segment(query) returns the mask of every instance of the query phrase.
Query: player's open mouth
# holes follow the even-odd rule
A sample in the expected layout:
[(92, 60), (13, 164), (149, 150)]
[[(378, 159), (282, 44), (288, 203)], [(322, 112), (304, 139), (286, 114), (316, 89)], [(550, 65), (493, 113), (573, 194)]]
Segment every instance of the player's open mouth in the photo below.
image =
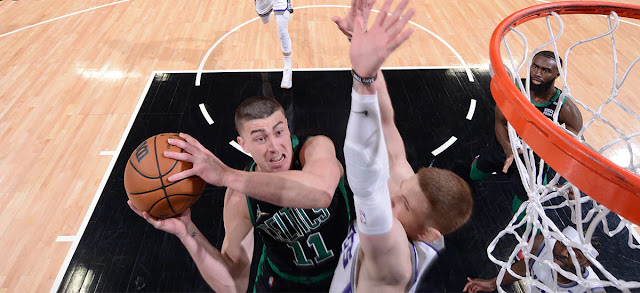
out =
[(281, 155), (270, 159), (270, 163), (275, 164), (279, 164), (283, 162), (285, 158), (285, 156), (286, 155), (282, 154)]
[(537, 85), (542, 84), (542, 80), (536, 79), (532, 79), (532, 82)]

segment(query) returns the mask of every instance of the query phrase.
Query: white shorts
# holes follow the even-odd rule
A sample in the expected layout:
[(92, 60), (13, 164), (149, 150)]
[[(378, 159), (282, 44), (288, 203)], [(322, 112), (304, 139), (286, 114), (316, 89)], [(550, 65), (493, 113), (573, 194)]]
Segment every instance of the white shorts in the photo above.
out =
[(259, 16), (266, 16), (273, 11), (279, 12), (287, 10), (291, 8), (290, 0), (254, 0), (255, 5), (256, 7), (256, 11)]

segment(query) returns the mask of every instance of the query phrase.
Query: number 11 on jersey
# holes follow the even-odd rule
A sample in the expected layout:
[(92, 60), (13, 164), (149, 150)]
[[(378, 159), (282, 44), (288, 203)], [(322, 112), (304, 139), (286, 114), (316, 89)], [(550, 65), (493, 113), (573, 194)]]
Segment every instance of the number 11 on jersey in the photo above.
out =
[[(316, 264), (321, 263), (326, 260), (334, 256), (333, 250), (327, 250), (325, 243), (319, 231), (308, 236), (306, 241), (306, 245), (313, 248), (316, 254), (316, 255), (313, 259)], [(300, 241), (288, 242), (287, 246), (292, 249), (295, 258), (295, 262), (297, 266), (309, 266), (314, 264), (305, 254)]]

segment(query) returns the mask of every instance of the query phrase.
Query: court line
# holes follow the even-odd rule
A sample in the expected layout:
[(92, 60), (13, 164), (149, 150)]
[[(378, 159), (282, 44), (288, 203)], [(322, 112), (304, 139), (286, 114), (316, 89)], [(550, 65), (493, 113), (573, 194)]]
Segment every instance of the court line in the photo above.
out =
[[(197, 70), (196, 75), (195, 85), (200, 87), (200, 83), (204, 65), (212, 52), (223, 40), (235, 31), (252, 22), (260, 18), (258, 16), (235, 27), (229, 31), (214, 43), (214, 44), (207, 52), (203, 58)], [(463, 65), (461, 67), (466, 71), (469, 81), (474, 82), (474, 78), (469, 66), (455, 49), (443, 39), (436, 34), (422, 26), (412, 21), (408, 21), (413, 25), (425, 31), (443, 43), (448, 48), (452, 51)], [(436, 156), (449, 147), (458, 139), (452, 136), (447, 142), (431, 153)], [(340, 5), (310, 5), (308, 6), (294, 7), (294, 9), (316, 8), (325, 8), (329, 7), (336, 8), (350, 8), (350, 6)], [(469, 112), (473, 114), (475, 110), (475, 104), (472, 100), (470, 107)], [(379, 13), (380, 11), (371, 9), (373, 11)], [(467, 119), (471, 120), (468, 113)], [(293, 71), (299, 71), (297, 69)]]
[(132, 0), (123, 0), (119, 1), (103, 5), (87, 9), (69, 14), (58, 17), (48, 20), (31, 25), (12, 31), (4, 34), (0, 35), (0, 38), (20, 31), (53, 21), (71, 16), (82, 13), (101, 8), (113, 5), (131, 1)]
[[(154, 77), (159, 73), (197, 73), (199, 70), (176, 70), (172, 71), (152, 71), (144, 91), (141, 95), (134, 111), (126, 128), (116, 151), (104, 151), (100, 153), (110, 153), (113, 157), (108, 168), (105, 173), (98, 189), (95, 194), (76, 236), (67, 236), (74, 237), (72, 245), (68, 252), (51, 289), (51, 293), (57, 291), (60, 284), (73, 256), (90, 218), (95, 208), (105, 186), (108, 178), (112, 171), (119, 154), (130, 131), (144, 100), (144, 98), (147, 94)], [(429, 67), (426, 66), (422, 67), (382, 67), (383, 70), (432, 69), (455, 69), (478, 68), (484, 68), (481, 66), (477, 67), (453, 66), (433, 66)], [(260, 72), (271, 71), (276, 72), (282, 69), (249, 69), (245, 70), (239, 69), (232, 70), (213, 70), (199, 71), (208, 73), (227, 72)], [(436, 156), (454, 143), (458, 139), (453, 135), (447, 142), (432, 152)], [(295, 70), (302, 71), (327, 71), (350, 70), (350, 68), (310, 68), (304, 69), (300, 68)], [(234, 141), (229, 141), (230, 145), (250, 157), (251, 155), (243, 151), (241, 147)]]
[(205, 105), (202, 103), (200, 103), (199, 106), (201, 112), (203, 116), (210, 126), (211, 125), (214, 123), (214, 122), (210, 115), (206, 109)]
[[(210, 55), (217, 46), (228, 36), (235, 31), (244, 26), (260, 18), (259, 17), (255, 17), (235, 27), (226, 33), (219, 39), (215, 42), (213, 46), (209, 49), (203, 58), (198, 68), (198, 71), (196, 75), (195, 85), (200, 86), (201, 77), (203, 68), (205, 63)], [(468, 77), (469, 81), (474, 82), (474, 78), (472, 73), (470, 70), (468, 65), (461, 56), (452, 46), (439, 36), (431, 31), (420, 25), (410, 20), (409, 23), (427, 32), (440, 41), (448, 48), (454, 53), (462, 65), (466, 72)], [(350, 8), (350, 6), (342, 5), (309, 5), (307, 6), (293, 7), (294, 9), (319, 8)], [(372, 9), (373, 12), (379, 13), (380, 11)]]
[[(467, 68), (474, 69), (487, 69), (487, 66), (478, 65), (468, 66), (455, 65), (449, 66), (444, 65), (442, 66), (407, 66), (399, 67), (395, 66), (389, 67), (381, 67), (382, 70), (430, 70), (453, 69), (463, 69)], [(263, 69), (248, 68), (244, 69), (225, 69), (203, 70), (199, 72), (205, 73), (250, 72), (281, 72), (283, 68), (267, 68)], [(351, 67), (334, 67), (318, 68), (310, 67), (308, 68), (292, 68), (292, 71), (350, 71)], [(197, 68), (192, 70), (156, 70), (157, 73), (198, 73)]]
[(144, 90), (140, 97), (135, 109), (123, 134), (113, 157), (103, 177), (84, 218), (69, 250), (67, 254), (56, 278), (51, 288), (51, 293), (56, 292), (61, 282), (80, 241), (102, 193), (116, 162), (118, 155), (121, 151), (134, 122), (145, 98), (156, 73), (154, 71), (150, 77)]
[(71, 235), (69, 236), (59, 236), (56, 238), (56, 242), (69, 242), (76, 241), (74, 240), (78, 237), (75, 235)]
[(441, 153), (449, 147), (454, 143), (456, 142), (457, 138), (454, 136), (453, 136), (439, 147), (432, 151), (432, 154), (435, 156), (439, 155)]
[(114, 151), (102, 151), (98, 154), (101, 156), (109, 156), (116, 155), (116, 152)]
[(252, 157), (253, 156), (249, 153), (245, 152), (242, 148), (236, 141), (232, 140), (229, 142), (229, 146), (230, 145), (239, 151), (250, 157)]
[(471, 99), (469, 110), (466, 117), (467, 120), (472, 120), (472, 118), (474, 114), (476, 107), (476, 103), (477, 101), (475, 99)]
[[(430, 67), (428, 66), (422, 67), (416, 66), (418, 67), (382, 67), (381, 70), (395, 70), (418, 69), (464, 69), (469, 68), (482, 69), (486, 69), (486, 66), (464, 67), (466, 66), (440, 66)], [(200, 71), (200, 73), (209, 73), (232, 72), (277, 72), (282, 70), (280, 69), (248, 69), (246, 70), (232, 69), (230, 70), (212, 70)], [(453, 135), (449, 140), (432, 152), (433, 155), (436, 156), (445, 150), (458, 140)], [(293, 71), (347, 71), (351, 68), (297, 68)], [(471, 120), (475, 112), (477, 102), (475, 99), (471, 99), (470, 104), (466, 118), (467, 120)], [(198, 73), (198, 70), (175, 70), (173, 71), (153, 71), (157, 73)], [(230, 144), (242, 152), (250, 156), (250, 155), (244, 152), (239, 145), (235, 146), (233, 140)]]

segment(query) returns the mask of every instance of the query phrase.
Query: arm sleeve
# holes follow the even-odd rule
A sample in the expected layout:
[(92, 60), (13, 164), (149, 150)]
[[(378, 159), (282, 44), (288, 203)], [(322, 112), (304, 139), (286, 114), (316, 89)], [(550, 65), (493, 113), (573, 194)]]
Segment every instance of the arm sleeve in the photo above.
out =
[(389, 176), (389, 169), (388, 156), (382, 128), (377, 95), (360, 95), (352, 89), (352, 100), (344, 147), (346, 171), (349, 184), (354, 194), (354, 203), (356, 208), (358, 227), (361, 232), (367, 234), (380, 234), (388, 232), (391, 228), (393, 220), (390, 197), (387, 183)]

